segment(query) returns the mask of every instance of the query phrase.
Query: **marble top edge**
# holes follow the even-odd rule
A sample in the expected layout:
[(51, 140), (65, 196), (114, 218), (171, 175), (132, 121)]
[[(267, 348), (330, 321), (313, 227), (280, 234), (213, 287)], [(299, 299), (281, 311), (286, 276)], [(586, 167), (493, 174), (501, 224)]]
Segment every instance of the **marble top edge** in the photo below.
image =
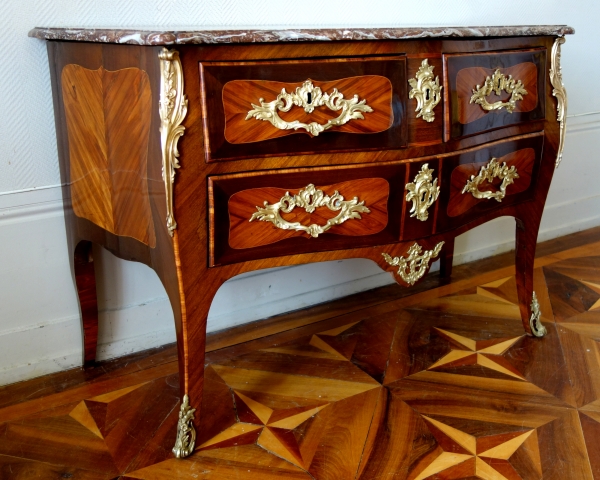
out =
[(51, 40), (148, 45), (202, 44), (250, 43), (320, 41), (369, 40), (400, 40), (404, 39), (452, 37), (457, 38), (482, 37), (537, 36), (556, 36), (576, 33), (573, 28), (565, 25), (530, 25), (525, 26), (449, 27), (442, 26), (426, 27), (355, 28), (299, 29), (258, 29), (186, 30), (87, 28), (52, 28), (36, 27), (29, 32), (30, 37)]

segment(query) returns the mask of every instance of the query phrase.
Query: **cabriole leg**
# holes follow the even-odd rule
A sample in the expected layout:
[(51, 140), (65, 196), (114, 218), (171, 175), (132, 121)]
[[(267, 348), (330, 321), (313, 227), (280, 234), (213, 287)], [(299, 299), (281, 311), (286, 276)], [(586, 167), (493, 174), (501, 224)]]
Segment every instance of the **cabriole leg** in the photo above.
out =
[(204, 397), (206, 333), (207, 319), (211, 304), (215, 294), (225, 279), (220, 277), (217, 272), (205, 271), (203, 277), (205, 281), (203, 288), (196, 288), (186, 300), (181, 312), (181, 333), (178, 337), (179, 369), (182, 399), (179, 414), (175, 444), (172, 450), (176, 458), (184, 458), (194, 453), (197, 438), (200, 443), (205, 440), (203, 430), (211, 428), (211, 415), (218, 407), (210, 396)]
[(541, 314), (537, 297), (533, 289), (533, 273), (537, 238), (539, 226), (539, 219), (526, 223), (517, 217), (516, 222), (516, 244), (515, 255), (517, 292), (518, 294), (520, 313), (524, 328), (527, 334), (539, 337), (545, 336), (547, 332), (540, 320)]
[(90, 366), (95, 362), (98, 336), (98, 309), (95, 272), (92, 251), (92, 243), (88, 241), (80, 241), (75, 249), (74, 256), (74, 267), (77, 290), (81, 311), (83, 328), (84, 358), (84, 366)]
[(440, 278), (445, 279), (449, 279), (452, 274), (453, 261), (454, 245), (455, 241), (453, 237), (450, 239), (446, 240), (444, 247), (440, 253)]

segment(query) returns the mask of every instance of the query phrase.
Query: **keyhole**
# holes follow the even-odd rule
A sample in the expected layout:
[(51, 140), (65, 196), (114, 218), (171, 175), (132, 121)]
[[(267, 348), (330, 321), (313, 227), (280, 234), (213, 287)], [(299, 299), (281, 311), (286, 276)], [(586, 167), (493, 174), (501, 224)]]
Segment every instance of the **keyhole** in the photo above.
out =
[(307, 92), (307, 103), (310, 104), (311, 104), (312, 99), (312, 95), (311, 92)]
[(425, 203), (427, 199), (427, 192), (423, 192), (421, 196), (421, 203)]
[(501, 89), (501, 85), (502, 79), (498, 79), (498, 87), (496, 88)]
[(428, 89), (426, 90), (425, 99), (428, 100), (430, 99), (430, 90)]

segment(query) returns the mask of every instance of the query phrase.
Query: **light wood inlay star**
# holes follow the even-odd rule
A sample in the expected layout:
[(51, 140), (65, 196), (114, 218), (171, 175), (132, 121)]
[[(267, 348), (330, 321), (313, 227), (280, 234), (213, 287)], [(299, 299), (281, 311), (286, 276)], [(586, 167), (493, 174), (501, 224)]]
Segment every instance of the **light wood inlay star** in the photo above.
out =
[(452, 349), (449, 353), (426, 369), (431, 370), (437, 369), (443, 366), (450, 367), (457, 367), (471, 365), (478, 365), (521, 380), (526, 380), (525, 377), (507, 362), (502, 355), (518, 342), (524, 335), (508, 339), (502, 338), (489, 341), (475, 341), (466, 337), (439, 328), (435, 328), (441, 336), (454, 345), (458, 345), (460, 349)]
[[(539, 451), (535, 429), (497, 434), (478, 438), (427, 416), (422, 417), (441, 448), (439, 453), (431, 462), (419, 465), (409, 476), (407, 480), (421, 480), (437, 478), (461, 478), (474, 477), (486, 480), (516, 480), (522, 478), (510, 463), (510, 459), (523, 445), (534, 434), (534, 442), (528, 442), (527, 448), (536, 450), (535, 456), (539, 459)], [(450, 472), (460, 465), (461, 477), (455, 476)]]
[[(254, 443), (302, 468), (308, 467), (302, 457), (298, 443), (294, 435), (293, 430), (301, 425), (330, 404), (325, 404), (314, 408), (308, 407), (292, 409), (285, 411), (279, 411), (274, 421), (270, 421), (274, 410), (234, 390), (234, 395), (239, 421), (230, 427), (200, 445), (199, 450), (204, 450), (245, 445)], [(242, 422), (243, 416), (242, 412), (252, 413), (261, 422), (256, 424)]]

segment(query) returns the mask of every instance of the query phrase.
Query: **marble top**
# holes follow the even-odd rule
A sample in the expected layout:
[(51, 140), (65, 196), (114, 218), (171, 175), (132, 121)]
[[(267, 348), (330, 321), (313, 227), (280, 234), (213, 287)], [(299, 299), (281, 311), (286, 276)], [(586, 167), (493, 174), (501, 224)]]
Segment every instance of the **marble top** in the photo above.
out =
[(36, 27), (29, 32), (29, 36), (41, 39), (52, 40), (149, 45), (198, 44), (297, 42), (304, 41), (383, 40), (400, 40), (405, 39), (451, 37), (458, 38), (481, 37), (540, 36), (555, 36), (575, 33), (574, 28), (563, 25), (530, 25), (524, 26), (451, 27), (362, 28), (296, 29), (267, 30), (251, 29), (229, 29), (215, 30), (209, 29), (197, 30), (193, 29), (171, 30), (149, 29), (73, 28), (52, 28)]

